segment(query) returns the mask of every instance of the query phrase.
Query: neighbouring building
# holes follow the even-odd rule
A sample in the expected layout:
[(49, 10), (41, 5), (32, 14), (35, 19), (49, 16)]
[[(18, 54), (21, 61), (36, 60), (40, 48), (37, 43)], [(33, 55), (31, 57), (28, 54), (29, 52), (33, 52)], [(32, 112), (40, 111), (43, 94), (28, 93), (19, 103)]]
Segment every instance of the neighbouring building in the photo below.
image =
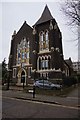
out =
[[(10, 74), (10, 76), (14, 82), (18, 85), (20, 85), (23, 83), (23, 79), (25, 84), (25, 85), (31, 82), (31, 80), (41, 78), (48, 79), (53, 82), (62, 83), (62, 79), (63, 75), (69, 76), (70, 75), (69, 70), (69, 66), (66, 62), (64, 65), (63, 51), (62, 44), (62, 35), (60, 30), (56, 21), (51, 14), (47, 6), (47, 4), (41, 16), (37, 22), (31, 27), (26, 23), (26, 20), (24, 23), (17, 33), (15, 30), (12, 36), (10, 53), (9, 60), (9, 69), (13, 70), (12, 71)], [(67, 74), (64, 66), (66, 66), (68, 72)]]
[(64, 60), (64, 66), (65, 76), (69, 76), (68, 77), (73, 75), (73, 64), (71, 58)]
[(73, 62), (73, 68), (74, 72), (77, 72), (75, 73), (80, 74), (80, 62), (79, 61), (77, 62)]

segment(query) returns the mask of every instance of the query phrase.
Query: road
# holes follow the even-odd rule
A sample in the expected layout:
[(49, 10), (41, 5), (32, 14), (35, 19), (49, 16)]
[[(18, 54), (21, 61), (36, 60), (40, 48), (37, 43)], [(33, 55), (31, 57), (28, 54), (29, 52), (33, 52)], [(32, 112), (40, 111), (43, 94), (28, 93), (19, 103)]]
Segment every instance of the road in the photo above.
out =
[(78, 116), (79, 111), (77, 107), (73, 107), (61, 105), (54, 104), (44, 103), (34, 101), (24, 100), (12, 98), (7, 97), (3, 97), (2, 106), (2, 114), (3, 118), (77, 118)]

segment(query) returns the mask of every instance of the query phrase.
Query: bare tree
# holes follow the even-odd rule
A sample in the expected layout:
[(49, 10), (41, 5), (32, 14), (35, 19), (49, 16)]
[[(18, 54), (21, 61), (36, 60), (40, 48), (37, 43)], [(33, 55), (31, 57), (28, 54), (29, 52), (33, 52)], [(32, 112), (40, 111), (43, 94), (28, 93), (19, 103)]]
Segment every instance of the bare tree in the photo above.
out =
[[(80, 0), (65, 0), (65, 2), (62, 6), (61, 4), (61, 8), (62, 12), (66, 15), (64, 16), (67, 16), (68, 20), (67, 22), (68, 24), (66, 25), (72, 26), (74, 29), (76, 27), (77, 28), (78, 36), (76, 40), (78, 40), (78, 59), (80, 62)], [(76, 33), (75, 32), (75, 34), (76, 34)]]
[(61, 8), (65, 15), (69, 18), (68, 25), (70, 25), (74, 26), (75, 25), (80, 26), (80, 0), (66, 0), (64, 4)]

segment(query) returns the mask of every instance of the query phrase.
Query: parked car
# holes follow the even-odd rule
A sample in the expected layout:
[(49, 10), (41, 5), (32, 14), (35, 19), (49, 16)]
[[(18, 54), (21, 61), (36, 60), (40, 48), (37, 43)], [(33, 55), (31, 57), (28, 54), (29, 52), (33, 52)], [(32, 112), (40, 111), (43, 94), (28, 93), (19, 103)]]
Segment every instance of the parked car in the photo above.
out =
[(39, 80), (35, 81), (33, 85), (36, 87), (40, 88), (49, 89), (61, 89), (62, 87), (62, 85), (56, 84), (54, 84), (47, 80)]

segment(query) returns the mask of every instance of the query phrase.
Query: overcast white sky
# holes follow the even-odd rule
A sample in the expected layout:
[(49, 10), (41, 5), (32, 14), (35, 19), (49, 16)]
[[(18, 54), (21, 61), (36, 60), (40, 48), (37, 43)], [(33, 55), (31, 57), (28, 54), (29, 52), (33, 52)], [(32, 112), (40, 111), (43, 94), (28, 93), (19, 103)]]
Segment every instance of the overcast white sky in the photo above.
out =
[[(31, 26), (39, 19), (43, 11), (46, 4), (47, 4), (50, 10), (53, 17), (55, 18), (62, 33), (62, 37), (63, 49), (64, 58), (67, 59), (70, 57), (71, 57), (73, 61), (77, 61), (78, 59), (78, 52), (76, 44), (77, 44), (74, 40), (76, 37), (75, 33), (72, 32), (70, 27), (69, 27), (66, 25), (65, 25), (68, 19), (65, 18), (63, 13), (59, 10), (61, 9), (60, 3), (64, 3), (62, 2), (58, 2), (62, 0), (57, 0), (57, 2), (53, 1), (45, 2), (46, 0), (43, 2), (40, 0), (42, 2), (25, 2), (26, 0), (19, 2), (21, 0), (16, 0), (16, 2), (9, 2), (9, 0), (3, 0), (2, 4), (1, 2), (0, 5), (0, 21), (2, 17), (2, 23), (0, 22), (0, 27), (2, 30), (0, 29), (0, 43), (1, 41), (0, 48), (0, 63), (6, 56), (7, 63), (8, 61), (9, 53), (10, 51), (11, 37), (13, 33), (14, 30), (18, 31), (26, 19), (26, 22)], [(2, 10), (1, 12), (1, 8), (2, 6)]]

